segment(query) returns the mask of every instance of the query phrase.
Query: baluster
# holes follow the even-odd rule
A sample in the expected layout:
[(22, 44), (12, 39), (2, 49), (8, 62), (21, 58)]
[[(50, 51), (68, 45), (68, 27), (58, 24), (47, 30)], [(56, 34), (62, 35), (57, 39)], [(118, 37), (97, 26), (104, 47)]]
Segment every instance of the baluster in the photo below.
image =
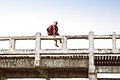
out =
[(64, 36), (63, 35), (62, 42), (63, 40), (62, 44), (62, 48), (63, 50), (67, 50), (67, 38)]
[(97, 75), (94, 63), (94, 32), (89, 32), (89, 80), (97, 80)]
[(15, 50), (15, 46), (16, 40), (13, 38), (10, 39), (9, 49), (10, 51), (14, 51)]
[(117, 33), (113, 32), (112, 37), (112, 50), (114, 54), (116, 51), (116, 34)]
[(35, 66), (40, 66), (40, 55), (41, 43), (41, 37), (40, 39), (41, 33), (37, 32), (36, 35), (36, 40), (35, 53)]

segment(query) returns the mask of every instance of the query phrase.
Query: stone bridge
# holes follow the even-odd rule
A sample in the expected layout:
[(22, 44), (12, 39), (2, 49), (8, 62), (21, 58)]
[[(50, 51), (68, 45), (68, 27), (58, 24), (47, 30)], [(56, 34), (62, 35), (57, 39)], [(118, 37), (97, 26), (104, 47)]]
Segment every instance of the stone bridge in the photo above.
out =
[[(94, 35), (94, 32), (89, 32), (89, 34), (87, 35), (74, 35), (56, 36), (57, 37), (49, 36), (41, 36), (41, 34), (37, 32), (35, 36), (14, 36), (10, 37), (0, 36), (0, 41), (9, 41), (9, 49), (0, 49), (0, 80), (5, 80), (9, 78), (46, 78), (46, 80), (50, 80), (50, 78), (89, 78), (89, 80), (120, 80), (120, 79), (114, 78), (97, 78), (97, 74), (100, 73), (120, 73), (120, 49), (117, 49), (116, 46), (116, 40), (119, 39), (120, 39), (120, 35), (117, 35), (114, 31), (112, 35)], [(67, 40), (70, 39), (85, 39), (89, 41), (89, 45), (88, 43), (89, 48), (77, 49), (67, 49)], [(41, 40), (53, 40), (56, 39), (61, 39), (63, 43), (62, 44), (62, 48), (60, 49), (41, 49)], [(112, 41), (112, 48), (110, 49), (102, 49), (94, 48), (94, 40), (96, 39), (111, 39)], [(15, 44), (16, 46), (16, 40), (35, 40), (35, 49), (16, 49)]]

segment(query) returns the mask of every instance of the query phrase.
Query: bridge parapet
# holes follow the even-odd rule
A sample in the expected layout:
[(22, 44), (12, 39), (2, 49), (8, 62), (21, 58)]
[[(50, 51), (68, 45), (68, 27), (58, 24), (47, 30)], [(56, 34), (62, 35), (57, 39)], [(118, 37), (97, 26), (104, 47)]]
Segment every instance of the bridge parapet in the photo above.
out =
[[(71, 35), (57, 36), (56, 37), (52, 36), (41, 36), (41, 34), (40, 33), (36, 33), (36, 35), (34, 36), (0, 36), (0, 41), (9, 41), (10, 42), (9, 47), (9, 51), (12, 51), (10, 50), (14, 51), (16, 48), (16, 40), (38, 40), (36, 39), (40, 40), (37, 42), (38, 45), (39, 41), (44, 40), (50, 40), (59, 39), (63, 40), (62, 46), (61, 50), (62, 49), (66, 48), (67, 50), (67, 41), (70, 39), (82, 39), (89, 40), (89, 35)], [(96, 39), (112, 39), (112, 49), (116, 49), (116, 39), (120, 39), (120, 35), (115, 33), (114, 31), (112, 35), (94, 35), (93, 41)], [(115, 52), (114, 50), (113, 52)], [(40, 46), (41, 48), (41, 45)], [(36, 47), (35, 48), (36, 50)]]
[[(89, 35), (73, 35), (55, 36), (57, 37), (51, 36), (41, 36), (41, 33), (36, 33), (36, 35), (34, 36), (17, 36), (5, 37), (0, 36), (0, 41), (9, 41), (9, 49), (0, 49), (0, 68), (36, 68), (36, 67), (49, 69), (50, 68), (58, 68), (67, 69), (65, 68), (72, 69), (83, 69), (84, 72), (85, 70), (85, 74), (88, 73), (89, 75), (87, 77), (89, 76), (90, 80), (97, 80), (96, 74), (99, 73), (107, 73), (111, 72), (120, 73), (119, 67), (120, 65), (120, 61), (119, 63), (120, 57), (120, 49), (117, 49), (116, 46), (116, 39), (120, 39), (120, 35), (115, 33), (114, 31), (112, 35), (94, 35), (94, 33), (93, 32), (89, 32)], [(84, 39), (89, 41), (89, 48), (69, 49), (67, 47), (67, 41), (70, 39)], [(58, 40), (61, 39), (63, 43), (62, 44), (62, 48), (60, 49), (41, 49), (41, 40), (53, 40), (56, 39)], [(112, 41), (112, 48), (110, 49), (100, 49), (94, 48), (94, 40), (96, 39), (111, 39)], [(35, 40), (35, 48), (33, 49), (16, 49), (16, 41), (18, 40)], [(111, 69), (115, 68), (118, 70), (113, 70)], [(109, 65), (110, 67), (106, 66)], [(114, 62), (115, 61), (117, 62)], [(77, 74), (78, 76), (78, 73)]]

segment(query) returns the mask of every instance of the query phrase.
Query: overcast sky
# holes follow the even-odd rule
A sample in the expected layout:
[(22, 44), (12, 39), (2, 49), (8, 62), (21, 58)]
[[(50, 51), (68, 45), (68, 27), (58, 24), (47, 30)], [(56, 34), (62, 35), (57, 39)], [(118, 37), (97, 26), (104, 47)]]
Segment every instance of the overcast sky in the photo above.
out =
[(30, 36), (35, 35), (36, 32), (41, 32), (42, 35), (47, 35), (46, 30), (46, 29), (49, 25), (53, 24), (54, 21), (58, 21), (59, 33), (62, 35), (75, 35), (88, 34), (90, 30), (91, 31), (94, 31), (94, 34), (112, 34), (112, 32), (117, 32), (115, 33), (120, 34), (120, 0), (0, 0), (0, 36), (27, 36), (25, 35)]

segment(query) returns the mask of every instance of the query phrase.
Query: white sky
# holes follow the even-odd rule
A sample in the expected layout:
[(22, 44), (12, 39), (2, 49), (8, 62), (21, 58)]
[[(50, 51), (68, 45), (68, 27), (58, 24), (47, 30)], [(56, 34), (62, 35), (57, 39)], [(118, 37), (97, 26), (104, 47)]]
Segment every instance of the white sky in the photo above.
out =
[[(47, 35), (46, 30), (46, 29), (49, 25), (53, 24), (54, 21), (58, 21), (59, 33), (62, 35), (85, 35), (89, 33), (89, 31), (94, 31), (94, 34), (100, 34), (98, 35), (105, 34), (112, 34), (112, 32), (117, 32), (115, 33), (120, 34), (120, 0), (0, 0), (0, 36), (31, 36), (36, 34), (36, 32), (41, 32), (42, 35)], [(85, 41), (85, 43), (77, 43), (73, 45), (71, 44), (73, 43), (72, 41), (68, 41), (68, 48), (77, 48), (81, 47), (88, 48), (88, 41)], [(104, 41), (104, 44), (105, 42), (107, 46), (101, 45), (103, 44), (99, 44), (100, 46), (97, 45), (98, 41), (95, 42), (96, 46), (95, 44), (96, 49), (98, 47), (103, 48), (104, 47), (111, 48), (111, 44), (107, 44), (106, 42), (111, 42), (109, 39), (108, 41)], [(49, 48), (48, 43), (52, 45), (54, 42), (53, 41), (49, 42), (46, 41), (44, 44), (45, 45), (41, 48), (47, 48), (45, 47), (46, 45), (48, 49)], [(34, 48), (34, 43), (33, 41), (31, 42), (24, 42), (30, 46), (27, 48)], [(10, 44), (6, 42), (4, 48)], [(21, 45), (18, 40), (17, 44), (20, 45)], [(116, 42), (120, 44), (120, 41), (119, 40)], [(120, 46), (118, 45), (116, 46), (120, 48)], [(19, 46), (16, 46), (16, 48), (19, 48)], [(24, 47), (21, 48), (26, 48), (26, 46)], [(53, 48), (55, 48), (54, 45), (53, 46)], [(83, 45), (81, 46), (78, 45)], [(0, 43), (1, 45), (1, 41)]]
[(119, 33), (120, 25), (120, 1), (118, 0), (73, 0), (75, 1), (71, 0), (0, 0), (0, 27), (1, 27), (0, 31), (0, 35), (24, 35), (33, 35), (37, 32), (41, 32), (43, 36), (44, 35), (48, 35), (46, 33), (46, 28), (56, 20), (60, 23), (58, 24), (59, 28), (59, 31), (61, 35), (71, 35), (88, 34), (89, 31), (94, 31), (96, 35), (97, 34), (112, 34), (110, 33), (115, 32)]

